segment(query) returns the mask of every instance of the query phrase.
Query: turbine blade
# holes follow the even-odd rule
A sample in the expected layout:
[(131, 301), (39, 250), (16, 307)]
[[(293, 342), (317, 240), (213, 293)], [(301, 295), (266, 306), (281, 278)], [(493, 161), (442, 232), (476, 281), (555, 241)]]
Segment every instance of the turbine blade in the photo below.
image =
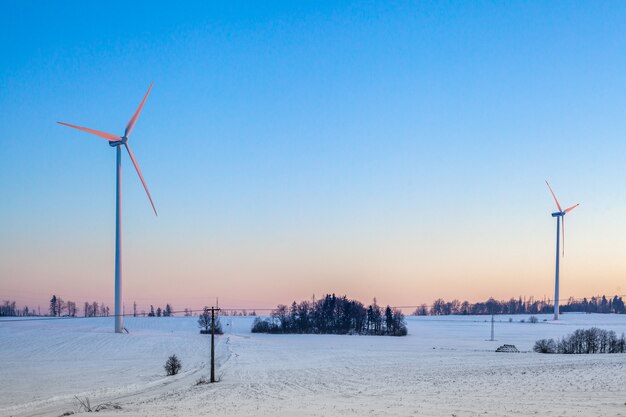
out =
[(139, 106), (129, 121), (126, 127), (125, 131), (125, 135), (128, 139), (140, 114), (147, 98), (151, 90), (153, 84), (151, 83), (148, 89), (148, 90)]
[(140, 169), (134, 156), (127, 143), (124, 143), (125, 146), (128, 152), (134, 166), (139, 176), (145, 190), (155, 213), (158, 216), (156, 209), (148, 189), (143, 177)]
[(564, 213), (567, 213), (571, 211), (577, 207), (579, 206), (579, 204), (575, 204), (575, 205), (568, 208), (564, 210)]
[(562, 212), (562, 210), (557, 198), (554, 193), (549, 184), (547, 180), (545, 181), (554, 199), (559, 210), (560, 211)]
[(84, 127), (74, 125), (62, 122), (56, 122), (59, 124), (80, 130), (84, 131), (91, 134), (98, 136), (107, 140), (113, 142), (121, 140), (122, 139), (118, 136), (111, 134)]

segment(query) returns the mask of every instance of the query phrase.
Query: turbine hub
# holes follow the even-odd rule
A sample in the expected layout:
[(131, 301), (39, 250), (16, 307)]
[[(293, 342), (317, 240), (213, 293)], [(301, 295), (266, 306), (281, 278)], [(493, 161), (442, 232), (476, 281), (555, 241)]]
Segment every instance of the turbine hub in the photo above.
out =
[(115, 141), (109, 142), (109, 145), (112, 147), (123, 145), (128, 141), (128, 138), (126, 136), (122, 136), (119, 141)]

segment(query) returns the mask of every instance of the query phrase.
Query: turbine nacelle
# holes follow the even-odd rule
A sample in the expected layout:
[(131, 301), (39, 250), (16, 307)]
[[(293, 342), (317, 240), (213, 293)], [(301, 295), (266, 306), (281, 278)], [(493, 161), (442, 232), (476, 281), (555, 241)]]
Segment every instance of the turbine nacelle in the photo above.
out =
[(128, 140), (129, 139), (125, 136), (122, 136), (119, 141), (110, 141), (109, 144), (112, 147), (120, 146), (126, 144)]
[(119, 147), (123, 145), (126, 149), (137, 172), (154, 212), (157, 216), (157, 212), (138, 164), (127, 142), (130, 135), (142, 110), (147, 98), (150, 93), (153, 84), (151, 84), (139, 106), (127, 124), (123, 136), (117, 136), (112, 134), (81, 126), (74, 125), (63, 122), (57, 122), (57, 123), (79, 130), (83, 131), (102, 138), (108, 141), (111, 147)]
[[(563, 210), (556, 196), (550, 186), (546, 179), (546, 183), (559, 211), (552, 213), (551, 216), (557, 218), (558, 222), (560, 217), (562, 218), (561, 225), (561, 231), (563, 238), (563, 254), (564, 256), (565, 238), (565, 233), (564, 231), (565, 227), (564, 216), (568, 213), (580, 205), (576, 204)], [(558, 247), (558, 241), (557, 244)]]

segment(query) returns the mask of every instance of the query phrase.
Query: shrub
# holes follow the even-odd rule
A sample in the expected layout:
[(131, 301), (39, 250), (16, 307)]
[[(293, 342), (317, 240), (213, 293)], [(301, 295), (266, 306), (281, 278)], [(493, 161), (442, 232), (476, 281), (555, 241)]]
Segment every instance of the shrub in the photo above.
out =
[[(110, 402), (98, 404), (98, 405), (94, 407), (92, 406), (88, 397), (82, 399), (76, 396), (74, 397), (77, 401), (79, 406), (78, 408), (78, 412), (97, 412), (109, 410), (121, 410), (122, 408), (119, 404)], [(67, 416), (75, 414), (73, 411), (69, 411), (62, 414), (61, 416)]]
[(203, 376), (198, 379), (197, 379), (195, 384), (196, 386), (200, 385), (207, 384), (210, 382), (208, 378), (204, 376)]
[(178, 373), (182, 367), (182, 363), (181, 362), (177, 357), (176, 355), (171, 355), (166, 362), (164, 366), (166, 373), (168, 376), (172, 376), (178, 374)]
[(258, 317), (254, 319), (254, 321), (251, 330), (252, 333), (269, 333), (269, 321), (266, 319), (262, 319)]
[(279, 326), (275, 323), (266, 318), (267, 319), (263, 319), (256, 317), (253, 323), (251, 331), (253, 333), (281, 333)]
[(528, 322), (534, 324), (538, 323), (538, 318), (535, 316), (530, 316), (528, 320)]
[(395, 330), (394, 331), (392, 335), (395, 336), (406, 336), (408, 332), (407, 328), (404, 324), (403, 326)]
[(554, 339), (543, 339), (536, 341), (536, 342), (533, 348), (534, 351), (540, 353), (556, 353), (557, 349), (557, 345)]

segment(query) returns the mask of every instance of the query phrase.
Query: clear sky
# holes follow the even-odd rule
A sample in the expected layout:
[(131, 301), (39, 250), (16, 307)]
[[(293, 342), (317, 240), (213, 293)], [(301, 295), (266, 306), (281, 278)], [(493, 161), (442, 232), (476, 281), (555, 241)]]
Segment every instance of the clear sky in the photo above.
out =
[(124, 298), (127, 308), (135, 299), (140, 305), (172, 303), (176, 308), (203, 306), (219, 296), (221, 305), (233, 307), (268, 306), (330, 292), (397, 305), (427, 303), (438, 297), (474, 300), (515, 296), (552, 296), (554, 282), (555, 206), (543, 180), (548, 178), (563, 205), (582, 204), (567, 216), (566, 255), (562, 264), (562, 297), (626, 293), (626, 187), (626, 3), (614, 2), (353, 2), (187, 2), (183, 4), (148, 2), (56, 2), (4, 1), (0, 19), (0, 298), (44, 307), (53, 293), (74, 301), (95, 300), (113, 304), (115, 151), (102, 139), (55, 124), (60, 120), (120, 134), (151, 82), (155, 85), (130, 140), (160, 215), (156, 218), (128, 158), (124, 155)]

